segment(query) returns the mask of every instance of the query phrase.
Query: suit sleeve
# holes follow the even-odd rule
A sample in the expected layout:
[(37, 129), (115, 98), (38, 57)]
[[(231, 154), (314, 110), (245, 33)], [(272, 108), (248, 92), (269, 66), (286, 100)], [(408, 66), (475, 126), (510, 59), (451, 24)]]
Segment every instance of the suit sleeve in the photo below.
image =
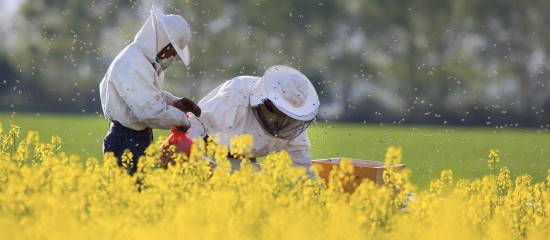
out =
[(154, 69), (150, 68), (141, 68), (133, 66), (131, 62), (127, 62), (127, 66), (121, 66), (117, 69), (127, 69), (127, 71), (120, 70), (112, 73), (119, 75), (118, 79), (126, 78), (126, 81), (117, 82), (113, 82), (116, 86), (117, 90), (122, 98), (140, 122), (152, 128), (165, 129), (169, 129), (178, 126), (187, 121), (185, 114), (178, 109), (170, 105), (166, 100), (173, 97), (173, 95), (168, 96), (153, 84), (155, 77)]
[(168, 105), (173, 106), (173, 102), (180, 99), (181, 98), (179, 98), (175, 96), (171, 93), (166, 91), (162, 91), (161, 93), (163, 97), (163, 98)]
[(189, 130), (189, 136), (193, 138), (202, 137), (207, 135), (211, 136), (215, 134), (232, 128), (235, 123), (245, 116), (246, 110), (249, 104), (248, 93), (232, 80), (229, 80), (215, 89), (200, 101), (198, 105), (201, 109), (201, 116), (198, 118), (192, 115), (190, 116), (191, 126)]
[(291, 155), (294, 166), (299, 166), (305, 168), (308, 172), (311, 165), (312, 157), (310, 152), (311, 144), (306, 130), (302, 133), (295, 139), (289, 141), (287, 148), (288, 153)]

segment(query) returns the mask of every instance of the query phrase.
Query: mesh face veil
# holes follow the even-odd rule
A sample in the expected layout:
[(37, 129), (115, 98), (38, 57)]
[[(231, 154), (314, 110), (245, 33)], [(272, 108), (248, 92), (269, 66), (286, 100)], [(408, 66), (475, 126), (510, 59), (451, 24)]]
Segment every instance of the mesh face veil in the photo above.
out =
[(175, 55), (167, 58), (161, 59), (159, 59), (159, 63), (163, 71), (164, 71), (174, 62), (181, 62), (181, 58), (180, 60), (179, 56)]
[(255, 116), (257, 120), (260, 124), (266, 134), (268, 134), (276, 138), (287, 140), (291, 140), (299, 136), (303, 132), (304, 132), (311, 122), (312, 121), (302, 121), (294, 119), (286, 115), (279, 110), (277, 108), (271, 101), (267, 99), (257, 106), (252, 108)]
[(181, 62), (181, 58), (180, 57), (174, 49), (173, 45), (172, 44), (168, 44), (162, 49), (161, 49), (157, 55), (156, 60), (159, 64), (163, 71), (167, 68), (174, 62)]

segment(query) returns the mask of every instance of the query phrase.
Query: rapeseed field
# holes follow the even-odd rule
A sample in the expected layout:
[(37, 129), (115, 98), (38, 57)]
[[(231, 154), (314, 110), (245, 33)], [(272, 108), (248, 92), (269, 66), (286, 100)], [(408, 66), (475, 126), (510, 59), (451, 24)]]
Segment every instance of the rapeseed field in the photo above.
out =
[[(291, 167), (291, 158), (285, 151), (272, 153), (262, 163), (262, 172), (255, 173), (245, 157), (240, 171), (232, 171), (226, 157), (229, 150), (247, 157), (253, 139), (246, 135), (234, 139), (230, 148), (197, 140), (190, 156), (175, 155), (176, 163), (166, 169), (158, 167), (160, 156), (160, 140), (151, 146), (140, 160), (137, 174), (129, 176), (116, 164), (116, 160), (110, 153), (100, 160), (94, 158), (82, 159), (77, 155), (69, 155), (62, 151), (62, 140), (57, 136), (42, 142), (38, 132), (30, 131), (23, 137), (18, 126), (12, 125), (6, 132), (0, 125), (0, 238), (5, 239), (333, 239), (546, 239), (550, 234), (550, 170), (545, 181), (533, 182), (531, 176), (519, 174), (514, 180), (510, 171), (500, 160), (501, 149), (488, 149), (487, 164), (492, 173), (481, 178), (469, 179), (454, 179), (452, 169), (442, 171), (439, 178), (431, 181), (428, 189), (420, 190), (410, 182), (412, 172), (408, 169), (397, 171), (389, 166), (402, 162), (402, 147), (388, 147), (385, 157), (386, 167), (383, 186), (366, 180), (351, 193), (344, 191), (344, 186), (354, 180), (352, 161), (344, 161), (331, 172), (328, 186), (321, 178), (308, 178), (304, 169)], [(216, 161), (214, 166), (203, 160), (205, 156)], [(122, 158), (131, 159), (130, 152)]]

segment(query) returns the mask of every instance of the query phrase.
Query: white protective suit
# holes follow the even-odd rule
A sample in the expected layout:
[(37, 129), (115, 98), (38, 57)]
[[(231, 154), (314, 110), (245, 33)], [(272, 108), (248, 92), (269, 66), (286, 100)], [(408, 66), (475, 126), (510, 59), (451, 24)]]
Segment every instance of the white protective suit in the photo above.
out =
[[(124, 126), (138, 131), (147, 128), (170, 129), (177, 126), (189, 124), (185, 113), (172, 106), (173, 101), (180, 99), (170, 93), (162, 90), (164, 78), (164, 72), (156, 61), (156, 55), (161, 49), (170, 43), (177, 46), (170, 34), (166, 34), (165, 26), (173, 22), (182, 23), (181, 29), (184, 33), (177, 36), (180, 45), (186, 46), (183, 50), (188, 54), (187, 45), (188, 40), (179, 36), (190, 36), (190, 28), (181, 16), (173, 15), (165, 16), (154, 8), (150, 16), (136, 35), (133, 41), (117, 55), (100, 84), (100, 95), (103, 111), (106, 118), (112, 121), (117, 121)], [(160, 21), (168, 18), (177, 19), (167, 23)], [(188, 64), (188, 56), (184, 56), (183, 61)], [(176, 48), (181, 59), (181, 49)]]
[(238, 135), (249, 134), (253, 135), (253, 147), (252, 151), (253, 157), (262, 157), (271, 152), (285, 150), (289, 153), (295, 166), (300, 166), (308, 170), (311, 166), (311, 162), (312, 158), (310, 152), (311, 143), (307, 135), (307, 130), (303, 132), (297, 137), (291, 140), (287, 140), (276, 138), (266, 134), (255, 117), (251, 106), (250, 99), (256, 82), (260, 81), (261, 77), (242, 76), (231, 79), (219, 86), (202, 99), (198, 104), (202, 111), (200, 119), (190, 115), (191, 126), (188, 131), (190, 137), (194, 138), (217, 135), (218, 139), (218, 143), (229, 147), (231, 138)]

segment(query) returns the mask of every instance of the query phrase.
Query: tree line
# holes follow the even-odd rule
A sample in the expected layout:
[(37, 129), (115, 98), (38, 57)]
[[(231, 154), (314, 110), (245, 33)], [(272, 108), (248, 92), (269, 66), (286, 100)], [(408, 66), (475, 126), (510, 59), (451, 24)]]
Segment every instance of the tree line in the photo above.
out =
[(516, 1), (506, 0), (465, 0), (461, 1), (421, 0), (309, 0), (295, 1), (241, 0), (221, 1), (210, 0), (162, 1), (104, 0), (86, 1), (43, 0), (23, 0), (8, 32), (1, 37), (0, 66), (0, 111), (63, 111), (101, 114), (98, 86), (110, 63), (121, 49), (131, 41), (149, 14), (153, 3), (169, 14), (180, 14), (190, 23), (193, 33), (190, 45), (192, 60), (189, 68), (181, 64), (168, 70), (165, 87), (176, 94), (200, 99), (218, 84), (238, 75), (261, 75), (267, 67), (277, 64), (288, 64), (302, 71), (315, 84), (322, 103), (319, 119), (339, 121), (523, 126), (547, 128), (549, 123), (550, 95), (548, 84), (550, 33), (546, 23), (550, 22), (550, 2), (541, 0)]

